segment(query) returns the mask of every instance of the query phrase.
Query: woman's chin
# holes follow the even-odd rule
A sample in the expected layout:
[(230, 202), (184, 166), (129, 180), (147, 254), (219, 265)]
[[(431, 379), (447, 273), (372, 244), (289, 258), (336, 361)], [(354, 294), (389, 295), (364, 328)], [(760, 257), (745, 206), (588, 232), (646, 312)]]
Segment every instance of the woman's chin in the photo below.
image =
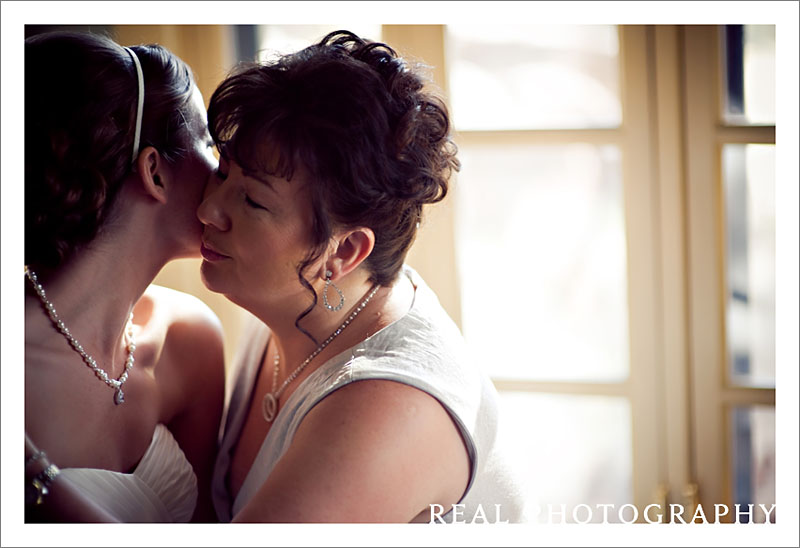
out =
[(206, 260), (202, 260), (200, 269), (201, 279), (205, 287), (212, 292), (223, 293), (223, 287), (219, 278), (218, 273), (214, 272), (215, 268), (214, 264)]

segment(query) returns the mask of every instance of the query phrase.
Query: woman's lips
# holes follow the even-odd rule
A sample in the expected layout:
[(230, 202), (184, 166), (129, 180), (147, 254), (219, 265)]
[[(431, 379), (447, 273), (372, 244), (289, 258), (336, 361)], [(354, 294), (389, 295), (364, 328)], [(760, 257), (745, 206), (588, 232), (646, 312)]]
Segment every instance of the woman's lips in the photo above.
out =
[(204, 259), (211, 262), (214, 262), (229, 258), (227, 255), (223, 255), (208, 247), (207, 247), (205, 243), (201, 243), (201, 254)]

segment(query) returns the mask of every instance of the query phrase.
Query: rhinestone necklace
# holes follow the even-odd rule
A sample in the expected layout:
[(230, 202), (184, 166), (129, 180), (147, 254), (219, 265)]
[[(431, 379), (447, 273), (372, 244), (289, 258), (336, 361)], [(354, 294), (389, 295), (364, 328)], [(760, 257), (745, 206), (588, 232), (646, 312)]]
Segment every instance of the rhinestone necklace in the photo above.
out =
[(350, 315), (339, 328), (338, 328), (306, 358), (304, 362), (288, 376), (279, 389), (276, 390), (279, 370), (280, 357), (276, 349), (274, 361), (274, 367), (272, 387), (272, 391), (264, 396), (262, 403), (262, 413), (263, 417), (266, 421), (271, 423), (277, 414), (278, 408), (278, 400), (285, 389), (323, 349), (329, 345), (353, 320), (368, 303), (381, 286), (375, 284), (367, 296)]
[(134, 355), (135, 345), (132, 326), (133, 314), (131, 313), (127, 321), (125, 335), (128, 354), (123, 371), (118, 379), (111, 379), (105, 371), (97, 366), (95, 359), (85, 352), (82, 346), (73, 336), (57, 314), (54, 306), (46, 297), (45, 290), (38, 281), (36, 274), (26, 266), (25, 272), (56, 328), (60, 331), (73, 347), (82, 357), (85, 362), (95, 373), (97, 377), (109, 386), (115, 389), (114, 403), (118, 405), (124, 403), (124, 394), (122, 390), (122, 386), (128, 378), (128, 374), (134, 363)]

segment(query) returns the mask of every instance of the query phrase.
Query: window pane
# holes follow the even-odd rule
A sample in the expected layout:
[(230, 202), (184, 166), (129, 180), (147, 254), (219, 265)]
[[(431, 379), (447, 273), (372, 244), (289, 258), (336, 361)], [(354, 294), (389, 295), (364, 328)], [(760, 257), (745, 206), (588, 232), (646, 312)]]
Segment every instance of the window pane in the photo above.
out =
[(450, 93), (454, 125), (459, 130), (582, 128), (617, 127), (621, 122), (621, 108), (619, 94), (618, 39), (616, 25), (487, 25), (459, 24), (446, 26), (446, 45)]
[(258, 31), (259, 59), (264, 60), (273, 57), (276, 52), (282, 54), (294, 52), (309, 46), (318, 41), (330, 32), (345, 29), (355, 33), (364, 38), (376, 41), (381, 40), (381, 25), (377, 24), (373, 25), (365, 24), (354, 25), (343, 23), (341, 24), (307, 25), (259, 25)]
[[(759, 524), (765, 522), (765, 514), (758, 504), (763, 504), (768, 510), (775, 501), (775, 412), (773, 407), (759, 406), (737, 407), (732, 410), (733, 433), (732, 437), (734, 504), (740, 504), (743, 512), (748, 509), (747, 504), (754, 504), (753, 519), (749, 520), (747, 516), (741, 516), (740, 522), (754, 521)], [(771, 511), (769, 521), (775, 523), (775, 511)]]
[[(522, 482), (520, 487), (526, 492), (529, 518), (532, 522), (573, 523), (573, 510), (578, 522), (588, 521), (587, 509), (574, 507), (584, 504), (592, 509), (591, 522), (603, 522), (602, 504), (614, 504), (614, 510), (608, 512), (607, 522), (619, 522), (618, 511), (623, 505), (632, 503), (632, 451), (630, 406), (625, 398), (539, 394), (502, 391), (500, 395), (501, 417), (499, 435), (502, 443), (508, 447), (512, 465), (517, 471)], [(564, 518), (560, 517), (563, 503), (565, 507)], [(630, 520), (632, 515), (623, 514), (623, 519)], [(537, 505), (542, 511), (536, 516)], [(554, 516), (548, 516), (550, 507)]]
[(723, 146), (723, 168), (726, 224), (727, 293), (726, 326), (730, 378), (735, 385), (775, 387), (775, 153), (773, 145), (736, 145)]
[(471, 351), (495, 378), (585, 381), (621, 381), (628, 375), (628, 338), (626, 276), (626, 244), (619, 155), (617, 147), (577, 144), (562, 146), (461, 146), (462, 167), (456, 187), (456, 247), (461, 284), (462, 328)]
[(726, 88), (723, 117), (727, 124), (775, 124), (775, 25), (729, 25), (723, 27), (725, 90)]

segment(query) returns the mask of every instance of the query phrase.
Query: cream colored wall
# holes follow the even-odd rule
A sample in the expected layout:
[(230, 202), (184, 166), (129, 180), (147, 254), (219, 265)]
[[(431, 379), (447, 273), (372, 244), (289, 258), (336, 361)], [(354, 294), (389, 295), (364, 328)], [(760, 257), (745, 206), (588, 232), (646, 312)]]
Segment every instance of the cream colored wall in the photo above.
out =
[[(114, 38), (123, 45), (147, 43), (159, 43), (174, 52), (191, 66), (207, 106), (211, 94), (235, 62), (231, 27), (218, 25), (120, 25), (114, 28)], [(443, 306), (460, 326), (460, 298), (455, 265), (453, 213), (453, 191), (443, 202), (428, 209), (417, 239), (409, 255), (408, 261), (438, 294)], [(154, 283), (189, 293), (203, 300), (220, 318), (225, 332), (225, 351), (226, 363), (230, 364), (238, 344), (242, 325), (249, 314), (220, 295), (206, 289), (199, 275), (201, 259), (183, 259), (169, 263), (157, 276)], [(443, 26), (384, 26), (384, 39), (401, 53), (416, 57), (433, 67), (433, 79), (444, 90)]]
[[(416, 269), (436, 293), (445, 309), (454, 321), (461, 327), (461, 297), (455, 250), (455, 214), (454, 207), (457, 191), (457, 176), (453, 175), (447, 197), (440, 203), (427, 207), (424, 213), (423, 222), (415, 243), (409, 253), (407, 263)], [(444, 52), (444, 25), (384, 25), (382, 31), (382, 40), (391, 46), (402, 56), (410, 60), (417, 60), (430, 67), (430, 76), (441, 94), (447, 99), (447, 87)]]
[(168, 48), (182, 59), (192, 68), (197, 83), (207, 105), (211, 94), (235, 63), (233, 40), (231, 27), (224, 25), (119, 25), (114, 27), (115, 38), (121, 45), (128, 45), (148, 43), (158, 43)]

